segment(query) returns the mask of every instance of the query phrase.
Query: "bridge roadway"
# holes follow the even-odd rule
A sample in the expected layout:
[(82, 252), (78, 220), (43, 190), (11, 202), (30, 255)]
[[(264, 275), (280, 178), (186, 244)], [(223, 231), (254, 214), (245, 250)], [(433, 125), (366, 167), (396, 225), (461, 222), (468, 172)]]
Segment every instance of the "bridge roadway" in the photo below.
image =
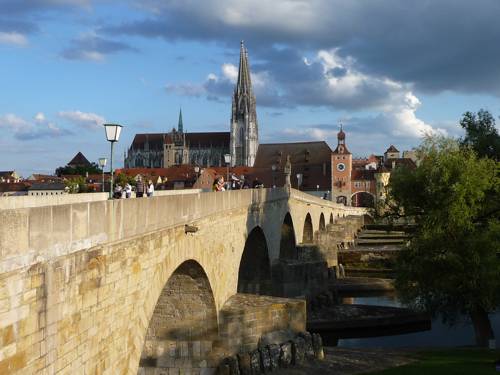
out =
[[(272, 265), (279, 262), (284, 253), (295, 251), (297, 243), (312, 240), (312, 234), (327, 223), (348, 215), (364, 215), (364, 210), (340, 205), (291, 189), (250, 189), (220, 193), (185, 194), (139, 199), (93, 201), (50, 206), (0, 210), (0, 374), (137, 374), (140, 362), (147, 367), (149, 358), (156, 364), (171, 367), (164, 353), (181, 353), (174, 358), (196, 357), (200, 367), (211, 367), (203, 360), (223, 336), (229, 341), (240, 327), (223, 326), (227, 311), (234, 311), (238, 291), (273, 295)], [(282, 314), (288, 328), (304, 322), (294, 322), (287, 308), (305, 314), (305, 306), (278, 299), (276, 305), (286, 306), (272, 316)], [(186, 232), (186, 225), (196, 228), (197, 232)], [(271, 329), (262, 322), (261, 332)], [(175, 367), (182, 368), (184, 364), (176, 362)], [(263, 296), (257, 303), (267, 303)], [(246, 344), (236, 340), (234, 346)]]

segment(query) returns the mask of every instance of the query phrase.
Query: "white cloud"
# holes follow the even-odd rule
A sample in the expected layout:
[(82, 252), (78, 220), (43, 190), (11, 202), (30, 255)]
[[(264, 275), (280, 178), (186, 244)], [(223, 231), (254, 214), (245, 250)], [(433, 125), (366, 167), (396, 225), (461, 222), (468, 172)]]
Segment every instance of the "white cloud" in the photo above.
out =
[[(233, 83), (237, 83), (238, 73), (238, 67), (235, 65), (227, 63), (223, 63), (221, 68), (222, 72), (222, 75), (227, 79)], [(212, 76), (216, 76), (213, 74), (212, 72)]]
[(16, 32), (0, 32), (0, 44), (8, 44), (18, 46), (26, 46), (28, 43), (26, 36), (20, 33)]
[(44, 122), (46, 119), (45, 114), (42, 112), (38, 112), (35, 116), (34, 118), (36, 122)]
[(59, 117), (79, 126), (89, 129), (96, 129), (102, 126), (106, 122), (105, 118), (97, 114), (88, 112), (84, 112), (77, 110), (70, 110), (66, 111), (60, 111), (58, 114)]
[(41, 111), (34, 116), (34, 122), (30, 122), (15, 114), (10, 113), (4, 115), (0, 115), (0, 129), (4, 129), (11, 133), (16, 138), (22, 140), (31, 140), (46, 137), (56, 137), (71, 134), (71, 132), (65, 129), (59, 127), (55, 124), (46, 120), (45, 116)]

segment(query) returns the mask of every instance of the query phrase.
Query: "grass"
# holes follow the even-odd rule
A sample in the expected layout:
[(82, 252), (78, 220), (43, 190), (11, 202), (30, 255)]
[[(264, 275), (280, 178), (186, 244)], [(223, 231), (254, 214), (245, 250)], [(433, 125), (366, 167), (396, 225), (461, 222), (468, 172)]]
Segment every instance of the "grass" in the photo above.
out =
[(495, 369), (495, 361), (500, 359), (500, 351), (472, 348), (458, 348), (456, 349), (448, 349), (423, 351), (416, 354), (417, 361), (410, 364), (381, 371), (366, 373), (370, 375), (423, 375), (475, 375), (500, 374)]

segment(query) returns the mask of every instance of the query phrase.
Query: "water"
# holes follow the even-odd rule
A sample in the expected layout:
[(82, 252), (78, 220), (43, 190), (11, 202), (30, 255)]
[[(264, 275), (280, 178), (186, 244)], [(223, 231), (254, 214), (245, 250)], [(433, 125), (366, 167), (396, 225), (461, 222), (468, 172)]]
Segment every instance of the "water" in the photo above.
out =
[[(441, 322), (440, 318), (436, 318), (432, 320), (432, 326), (431, 330), (390, 336), (384, 336), (361, 338), (339, 339), (338, 346), (345, 347), (385, 347), (389, 348), (402, 347), (443, 347), (466, 346), (475, 345), (475, 338), (472, 323), (465, 318), (455, 326), (451, 327)], [(381, 296), (359, 297), (349, 298), (349, 303), (371, 305), (391, 306), (398, 307), (402, 306), (395, 296), (389, 295)], [(500, 346), (500, 311), (490, 315), (491, 322), (497, 341), (497, 347)]]

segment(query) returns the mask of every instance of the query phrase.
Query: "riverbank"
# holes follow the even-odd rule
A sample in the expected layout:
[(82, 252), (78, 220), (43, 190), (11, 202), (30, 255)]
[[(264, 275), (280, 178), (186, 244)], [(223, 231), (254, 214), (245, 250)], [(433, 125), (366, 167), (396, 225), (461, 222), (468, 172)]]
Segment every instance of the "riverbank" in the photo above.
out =
[(375, 375), (412, 375), (421, 374), (432, 375), (436, 374), (457, 375), (471, 374), (478, 375), (495, 374), (494, 362), (500, 358), (500, 351), (475, 348), (456, 348), (425, 350), (408, 348), (400, 349), (385, 349), (325, 347), (325, 359), (321, 361), (315, 361), (291, 368), (280, 370), (274, 374), (281, 375), (352, 375), (358, 374)]
[(302, 365), (291, 368), (281, 370), (275, 373), (278, 375), (327, 375), (331, 374), (340, 375), (351, 375), (365, 373), (369, 371), (377, 371), (404, 365), (414, 362), (416, 360), (414, 351), (397, 349), (393, 350), (381, 349), (361, 349), (333, 347), (324, 347), (325, 359), (321, 361), (308, 362)]

